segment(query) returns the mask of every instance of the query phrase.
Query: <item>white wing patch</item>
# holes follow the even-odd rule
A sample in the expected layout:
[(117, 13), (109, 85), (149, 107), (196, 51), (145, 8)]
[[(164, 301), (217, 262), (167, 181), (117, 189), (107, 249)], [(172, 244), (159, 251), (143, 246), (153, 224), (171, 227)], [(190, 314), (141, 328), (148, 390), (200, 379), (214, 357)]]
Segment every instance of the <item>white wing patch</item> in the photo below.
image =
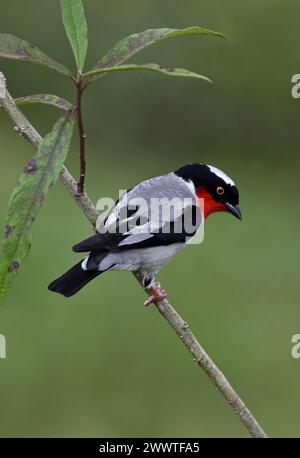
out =
[(86, 258), (85, 257), (83, 261), (82, 262), (81, 267), (85, 272), (87, 269), (87, 264), (89, 257), (88, 255)]
[(235, 186), (235, 184), (233, 180), (227, 175), (224, 172), (217, 168), (213, 166), (208, 165), (209, 168), (211, 172), (218, 176), (220, 178), (226, 183), (229, 185), (234, 186)]
[(119, 246), (131, 245), (134, 244), (139, 243), (143, 241), (153, 237), (153, 234), (147, 233), (143, 233), (145, 234), (134, 234), (130, 235), (125, 239), (119, 243)]

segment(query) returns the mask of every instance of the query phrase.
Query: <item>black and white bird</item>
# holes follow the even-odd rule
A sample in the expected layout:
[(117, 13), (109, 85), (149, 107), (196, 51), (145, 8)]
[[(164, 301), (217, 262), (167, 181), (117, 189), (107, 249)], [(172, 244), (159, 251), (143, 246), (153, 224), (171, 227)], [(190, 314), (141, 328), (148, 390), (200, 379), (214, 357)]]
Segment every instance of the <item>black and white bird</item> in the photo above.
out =
[(73, 295), (89, 282), (104, 272), (110, 270), (119, 270), (138, 271), (142, 276), (144, 285), (150, 296), (145, 305), (162, 299), (167, 295), (155, 281), (156, 275), (162, 266), (166, 263), (185, 247), (188, 242), (196, 235), (210, 214), (221, 211), (228, 212), (241, 219), (238, 190), (232, 179), (216, 167), (204, 164), (188, 164), (173, 172), (145, 180), (126, 192), (115, 204), (106, 217), (97, 224), (97, 233), (74, 246), (72, 251), (89, 253), (86, 257), (49, 285), (49, 289), (68, 297)]

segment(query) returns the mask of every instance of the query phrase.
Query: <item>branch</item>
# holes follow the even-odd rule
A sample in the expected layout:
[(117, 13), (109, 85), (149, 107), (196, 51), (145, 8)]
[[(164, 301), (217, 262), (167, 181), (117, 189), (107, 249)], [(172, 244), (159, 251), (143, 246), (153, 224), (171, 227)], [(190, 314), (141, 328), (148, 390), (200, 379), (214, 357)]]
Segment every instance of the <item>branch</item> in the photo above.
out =
[[(251, 436), (259, 438), (268, 437), (255, 418), (235, 391), (229, 382), (219, 368), (215, 364), (197, 340), (191, 331), (188, 325), (170, 304), (166, 298), (156, 303), (157, 308), (179, 337), (192, 356), (197, 365), (206, 373), (235, 412), (248, 431)], [(5, 79), (0, 71), (0, 99), (3, 107), (15, 125), (15, 129), (19, 134), (23, 136), (37, 149), (41, 141), (41, 137), (23, 114), (17, 107), (13, 99), (6, 88)], [(61, 179), (66, 188), (71, 194), (85, 215), (94, 227), (98, 216), (96, 209), (89, 198), (86, 193), (78, 194), (77, 189), (77, 183), (65, 167), (64, 167), (61, 173)], [(141, 276), (137, 273), (133, 273), (143, 288)], [(4, 88), (1, 92), (1, 87)]]

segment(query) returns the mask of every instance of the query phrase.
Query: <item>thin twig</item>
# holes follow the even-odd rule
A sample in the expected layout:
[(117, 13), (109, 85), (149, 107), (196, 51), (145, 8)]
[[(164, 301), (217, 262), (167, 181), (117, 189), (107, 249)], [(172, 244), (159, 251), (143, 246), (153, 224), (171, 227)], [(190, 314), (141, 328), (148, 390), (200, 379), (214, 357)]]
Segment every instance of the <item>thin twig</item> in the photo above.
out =
[(77, 92), (77, 109), (76, 107), (77, 115), (77, 120), (79, 137), (80, 151), (79, 158), (80, 156), (80, 176), (78, 184), (78, 193), (83, 195), (85, 185), (86, 165), (85, 150), (85, 146), (86, 136), (84, 128), (82, 110), (82, 95), (84, 90), (83, 88), (80, 74), (76, 82)]
[[(251, 436), (259, 438), (267, 438), (266, 434), (250, 411), (235, 391), (220, 369), (215, 364), (200, 344), (191, 331), (188, 325), (170, 304), (166, 298), (156, 303), (157, 308), (179, 337), (192, 356), (197, 365), (205, 372), (238, 416), (248, 431)], [(17, 107), (13, 99), (6, 89), (4, 98), (1, 98), (2, 105), (14, 123), (18, 132), (23, 136), (37, 149), (42, 139), (34, 128), (23, 114)], [(85, 193), (78, 195), (76, 182), (66, 168), (64, 167), (61, 174), (61, 178), (66, 188), (75, 199), (78, 205), (94, 227), (98, 216), (96, 209), (89, 198)], [(142, 286), (142, 280), (139, 273), (133, 273)], [(0, 81), (5, 81), (4, 76), (0, 73)]]

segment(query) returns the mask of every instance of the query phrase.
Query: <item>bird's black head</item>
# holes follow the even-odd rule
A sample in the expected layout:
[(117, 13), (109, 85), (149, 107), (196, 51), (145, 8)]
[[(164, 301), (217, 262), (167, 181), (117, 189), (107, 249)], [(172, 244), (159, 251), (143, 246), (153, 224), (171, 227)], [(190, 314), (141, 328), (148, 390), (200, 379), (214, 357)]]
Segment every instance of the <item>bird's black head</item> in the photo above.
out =
[(233, 180), (220, 170), (213, 166), (195, 163), (186, 165), (175, 171), (176, 175), (193, 184), (195, 188), (195, 193), (199, 199), (204, 199), (204, 214), (205, 218), (212, 213), (219, 211), (227, 211), (229, 212), (239, 219), (242, 219), (241, 212), (239, 208), (239, 192)]

